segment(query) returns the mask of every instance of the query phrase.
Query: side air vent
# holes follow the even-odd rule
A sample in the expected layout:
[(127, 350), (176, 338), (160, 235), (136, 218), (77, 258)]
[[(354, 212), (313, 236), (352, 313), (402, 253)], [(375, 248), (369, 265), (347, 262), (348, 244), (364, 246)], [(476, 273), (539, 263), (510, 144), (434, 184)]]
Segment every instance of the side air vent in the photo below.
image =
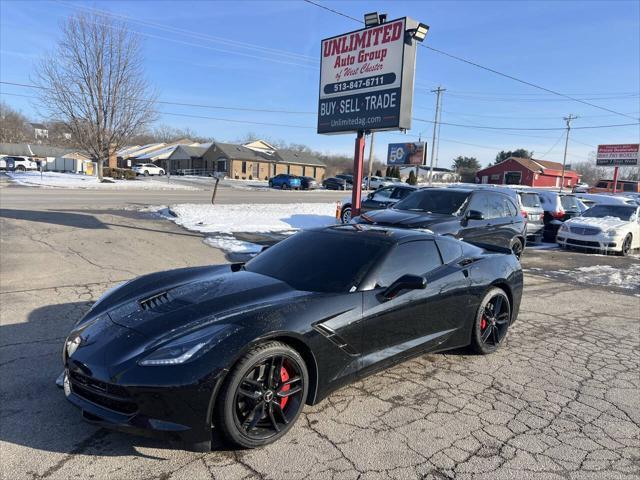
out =
[(350, 355), (357, 355), (357, 351), (354, 350), (352, 346), (347, 343), (343, 338), (338, 335), (330, 328), (323, 324), (317, 324), (312, 327), (326, 338), (344, 351)]
[(151, 310), (164, 304), (169, 301), (168, 297), (168, 293), (165, 291), (139, 301), (140, 306), (144, 311)]

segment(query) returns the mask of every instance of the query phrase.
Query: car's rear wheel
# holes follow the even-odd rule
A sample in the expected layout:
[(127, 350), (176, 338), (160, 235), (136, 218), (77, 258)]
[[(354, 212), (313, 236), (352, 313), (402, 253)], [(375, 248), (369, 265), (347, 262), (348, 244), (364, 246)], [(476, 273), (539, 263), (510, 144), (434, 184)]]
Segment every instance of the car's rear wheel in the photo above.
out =
[(483, 354), (488, 354), (496, 351), (506, 336), (511, 317), (511, 307), (509, 299), (504, 290), (500, 288), (494, 287), (489, 290), (483, 299), (476, 315), (472, 332), (472, 339), (471, 346), (476, 353)]
[(341, 222), (346, 224), (350, 222), (351, 220), (351, 207), (349, 204), (348, 206), (344, 206), (341, 212)]
[(226, 440), (236, 445), (247, 448), (253, 448), (274, 442), (285, 434), (294, 424), (302, 410), (306, 400), (308, 389), (308, 372), (304, 361), (297, 351), (282, 343), (273, 341), (260, 345), (251, 350), (240, 359), (227, 377), (216, 401), (215, 414), (215, 424)]
[(149, 176), (149, 171), (147, 170), (144, 171), (144, 176)]
[(618, 253), (622, 256), (627, 256), (631, 250), (632, 240), (632, 236), (631, 234), (627, 234), (627, 235), (624, 239), (621, 247), (621, 251)]
[(22, 165), (18, 165), (15, 169), (16, 171), (21, 172), (25, 172), (26, 170), (26, 168)]
[(519, 259), (520, 259), (523, 253), (524, 249), (523, 244), (521, 240), (516, 238), (513, 242), (511, 246), (512, 253)]

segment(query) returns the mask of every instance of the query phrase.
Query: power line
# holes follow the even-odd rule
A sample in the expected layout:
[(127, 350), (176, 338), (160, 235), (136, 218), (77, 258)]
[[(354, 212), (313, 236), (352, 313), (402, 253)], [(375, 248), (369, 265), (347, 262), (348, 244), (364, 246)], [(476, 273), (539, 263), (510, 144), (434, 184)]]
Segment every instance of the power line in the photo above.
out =
[[(444, 125), (463, 128), (503, 131), (550, 131), (565, 130), (561, 127), (503, 127), (482, 125), (450, 123), (451, 122), (438, 122)], [(198, 104), (188, 104), (180, 102), (157, 101), (157, 103), (163, 104), (185, 106), (196, 106), (202, 108), (223, 108), (227, 110), (252, 111), (264, 113), (293, 113), (297, 114), (306, 113), (316, 113), (314, 112), (298, 112), (282, 110), (254, 109), (243, 107), (222, 106)], [(590, 126), (573, 127), (574, 130), (609, 128), (632, 126), (640, 125), (640, 123), (628, 123), (626, 124), (600, 125)], [(31, 84), (27, 84), (15, 82), (0, 81), (0, 84), (4, 84), (37, 89), (49, 90), (45, 87)], [(421, 122), (433, 124), (435, 121), (414, 117), (413, 120)], [(131, 98), (130, 100), (152, 103), (156, 101), (142, 98)], [(282, 126), (291, 126), (295, 128), (301, 128), (301, 125), (271, 124), (264, 123), (265, 125)], [(201, 117), (203, 118), (218, 119), (216, 117)], [(160, 113), (173, 114), (168, 112), (157, 112)], [(311, 126), (302, 128), (316, 128)], [(229, 120), (227, 119), (219, 119), (220, 120)], [(259, 122), (255, 124), (263, 124)], [(5, 91), (0, 93), (5, 94)]]
[[(529, 81), (523, 80), (510, 74), (504, 73), (458, 56), (430, 46), (426, 45), (422, 43), (418, 43), (419, 46), (429, 50), (464, 63), (471, 65), (484, 70), (543, 91), (559, 96), (605, 111), (636, 120), (640, 120), (640, 118), (633, 117), (624, 113), (620, 112), (588, 102), (560, 92), (547, 88)], [(310, 0), (303, 0), (305, 2), (355, 21), (363, 25), (363, 21)]]
[(543, 158), (550, 154), (550, 152), (554, 150), (554, 149), (562, 139), (564, 137), (564, 133), (563, 132), (560, 136), (550, 149), (542, 155)]

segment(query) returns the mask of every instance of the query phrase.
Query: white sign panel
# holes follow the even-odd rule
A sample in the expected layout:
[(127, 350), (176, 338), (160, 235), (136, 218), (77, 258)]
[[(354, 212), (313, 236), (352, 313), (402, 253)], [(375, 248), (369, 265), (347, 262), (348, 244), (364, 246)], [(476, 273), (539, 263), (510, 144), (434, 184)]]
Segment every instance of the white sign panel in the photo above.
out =
[(596, 164), (599, 166), (634, 166), (638, 164), (640, 148), (640, 144), (614, 144), (612, 145), (598, 145)]

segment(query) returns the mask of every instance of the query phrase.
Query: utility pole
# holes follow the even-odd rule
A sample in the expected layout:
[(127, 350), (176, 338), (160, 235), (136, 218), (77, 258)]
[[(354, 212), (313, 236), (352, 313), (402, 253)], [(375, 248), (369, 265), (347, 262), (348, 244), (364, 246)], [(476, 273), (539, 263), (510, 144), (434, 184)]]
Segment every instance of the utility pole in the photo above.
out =
[(566, 135), (564, 152), (562, 168), (560, 191), (561, 192), (563, 191), (564, 185), (565, 172), (567, 152), (569, 136), (571, 125), (571, 121), (578, 118), (578, 117), (571, 114), (567, 117), (564, 117), (567, 126), (566, 131)]
[(372, 174), (373, 153), (374, 147), (374, 136), (375, 132), (373, 132), (372, 131), (370, 140), (371, 140), (369, 153), (368, 168), (367, 186), (367, 190), (370, 190), (370, 181)]
[(431, 185), (432, 183), (434, 162), (435, 150), (436, 136), (438, 129), (441, 95), (442, 92), (447, 91), (440, 86), (436, 89), (430, 91), (437, 94), (436, 103), (436, 107), (434, 121), (433, 134), (431, 147), (430, 168), (428, 179), (428, 184)]

